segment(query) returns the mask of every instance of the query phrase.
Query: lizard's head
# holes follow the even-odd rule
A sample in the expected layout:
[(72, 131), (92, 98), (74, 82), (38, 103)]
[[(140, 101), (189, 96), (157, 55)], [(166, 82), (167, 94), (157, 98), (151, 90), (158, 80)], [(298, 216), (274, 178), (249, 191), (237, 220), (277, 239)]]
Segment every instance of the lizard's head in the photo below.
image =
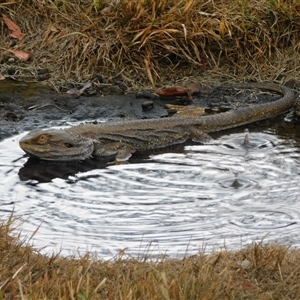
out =
[(90, 139), (80, 137), (73, 133), (58, 129), (41, 130), (37, 129), (30, 132), (21, 139), (19, 143), (21, 148), (28, 154), (33, 157), (36, 157), (44, 160), (61, 161), (82, 160), (90, 157), (94, 149), (93, 141)]

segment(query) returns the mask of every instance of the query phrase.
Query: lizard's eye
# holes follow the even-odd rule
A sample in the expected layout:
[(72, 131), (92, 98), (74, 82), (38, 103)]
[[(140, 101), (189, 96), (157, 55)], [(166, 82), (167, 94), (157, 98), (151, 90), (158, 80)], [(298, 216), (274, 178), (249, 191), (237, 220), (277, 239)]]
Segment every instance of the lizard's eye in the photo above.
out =
[(37, 143), (40, 144), (45, 144), (48, 140), (48, 136), (45, 134), (43, 134), (39, 136), (38, 139)]
[(72, 148), (74, 146), (72, 144), (68, 143), (64, 143), (64, 146), (67, 148)]

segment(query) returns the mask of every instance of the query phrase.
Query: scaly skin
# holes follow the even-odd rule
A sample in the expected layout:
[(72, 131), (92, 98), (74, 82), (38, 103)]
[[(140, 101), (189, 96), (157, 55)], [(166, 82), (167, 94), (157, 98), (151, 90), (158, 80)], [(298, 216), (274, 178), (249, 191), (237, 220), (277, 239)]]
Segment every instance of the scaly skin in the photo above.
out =
[(269, 83), (247, 83), (234, 85), (234, 87), (241, 88), (256, 88), (273, 91), (283, 94), (283, 97), (276, 101), (254, 105), (250, 107), (241, 108), (223, 113), (208, 116), (192, 117), (182, 117), (158, 119), (117, 121), (93, 125), (87, 124), (64, 129), (33, 130), (20, 140), (20, 146), (25, 152), (31, 156), (46, 160), (61, 161), (83, 160), (92, 156), (97, 156), (104, 157), (115, 156), (117, 161), (125, 161), (136, 151), (149, 150), (185, 142), (186, 140), (191, 139), (196, 142), (203, 142), (207, 137), (207, 133), (214, 132), (246, 124), (280, 114), (289, 109), (294, 103), (297, 97), (295, 93), (287, 87)]

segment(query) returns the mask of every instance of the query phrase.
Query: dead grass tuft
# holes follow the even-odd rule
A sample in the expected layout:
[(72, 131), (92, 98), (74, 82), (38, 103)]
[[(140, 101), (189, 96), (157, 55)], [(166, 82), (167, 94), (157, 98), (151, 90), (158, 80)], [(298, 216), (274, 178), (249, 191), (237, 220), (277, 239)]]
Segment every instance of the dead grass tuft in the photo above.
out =
[(257, 244), (236, 252), (225, 251), (217, 252), (207, 255), (203, 253), (182, 259), (162, 259), (155, 261), (144, 261), (129, 256), (123, 252), (109, 261), (103, 261), (91, 252), (80, 258), (71, 257), (67, 258), (56, 255), (45, 256), (33, 248), (17, 234), (16, 220), (11, 220), (0, 225), (0, 299), (147, 299), (298, 299), (300, 295), (299, 283), (300, 277), (300, 250), (289, 250), (288, 247), (271, 245), (265, 246)]
[(296, 1), (268, 0), (235, 0), (231, 1), (181, 0), (124, 0), (82, 1), (78, 0), (60, 1), (44, 0), (36, 1), (15, 0), (0, 4), (0, 9), (20, 26), (25, 36), (21, 42), (13, 42), (6, 25), (2, 24), (0, 33), (3, 49), (19, 49), (34, 53), (30, 62), (20, 62), (10, 63), (8, 58), (13, 54), (0, 50), (0, 59), (2, 66), (0, 70), (2, 74), (34, 80), (45, 79), (41, 74), (47, 68), (52, 75), (48, 80), (54, 87), (61, 88), (67, 83), (78, 84), (92, 79), (96, 85), (121, 82), (130, 88), (147, 85), (158, 85), (183, 80), (187, 77), (205, 77), (210, 76), (220, 79), (268, 79), (282, 81), (289, 81), (297, 76), (300, 68), (296, 62), (299, 58), (300, 10), (300, 3)]

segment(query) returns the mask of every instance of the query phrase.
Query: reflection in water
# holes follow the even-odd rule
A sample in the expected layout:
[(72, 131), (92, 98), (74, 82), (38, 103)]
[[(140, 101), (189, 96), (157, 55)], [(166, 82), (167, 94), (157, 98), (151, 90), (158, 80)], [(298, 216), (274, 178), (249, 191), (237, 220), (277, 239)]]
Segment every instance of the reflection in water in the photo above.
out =
[(33, 158), (29, 158), (24, 165), (20, 169), (18, 175), (22, 181), (35, 180), (41, 183), (49, 182), (56, 178), (68, 179), (70, 175), (73, 176), (80, 172), (87, 172), (94, 169), (98, 169), (105, 168), (108, 162), (103, 161), (99, 161), (92, 159), (87, 160), (83, 161), (61, 162), (49, 161), (43, 161)]
[(49, 246), (45, 249), (62, 249), (62, 253), (66, 254), (88, 250), (97, 251), (101, 257), (110, 257), (120, 250), (128, 247), (131, 254), (143, 253), (149, 243), (155, 246), (151, 253), (165, 252), (170, 256), (184, 255), (186, 251), (190, 254), (205, 246), (208, 250), (214, 247), (238, 248), (256, 240), (275, 241), (300, 245), (299, 160), (299, 147), (294, 138), (292, 143), (290, 136), (279, 139), (273, 131), (269, 130), (264, 133), (250, 133), (248, 143), (244, 143), (245, 133), (224, 135), (206, 145), (197, 145), (187, 146), (178, 152), (155, 154), (149, 158), (137, 157), (129, 164), (107, 167), (106, 162), (91, 160), (82, 162), (66, 163), (43, 162), (22, 157), (23, 153), (18, 147), (19, 136), (3, 141), (0, 145), (1, 207), (0, 211), (3, 219), (13, 210), (26, 221), (23, 226), (23, 234), (29, 236), (41, 224), (40, 228), (34, 239), (34, 244), (38, 247)]

